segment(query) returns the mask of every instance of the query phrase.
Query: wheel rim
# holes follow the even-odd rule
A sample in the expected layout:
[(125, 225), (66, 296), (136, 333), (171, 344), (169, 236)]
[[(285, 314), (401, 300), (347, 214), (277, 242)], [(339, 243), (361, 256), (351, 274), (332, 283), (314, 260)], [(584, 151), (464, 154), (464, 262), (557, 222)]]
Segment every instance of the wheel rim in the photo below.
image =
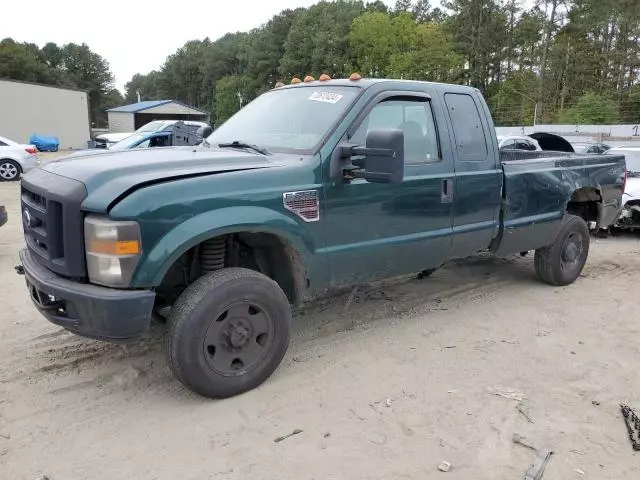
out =
[(208, 366), (217, 373), (224, 376), (239, 376), (245, 374), (259, 365), (268, 352), (274, 337), (273, 323), (264, 309), (257, 302), (239, 301), (231, 304), (223, 308), (212, 320), (207, 329), (203, 344), (203, 355)]
[(18, 176), (18, 168), (12, 163), (6, 162), (0, 164), (0, 177), (6, 180), (11, 180)]
[(580, 265), (582, 255), (584, 251), (584, 239), (581, 233), (572, 233), (564, 240), (561, 252), (561, 268), (564, 270), (572, 270), (576, 268)]

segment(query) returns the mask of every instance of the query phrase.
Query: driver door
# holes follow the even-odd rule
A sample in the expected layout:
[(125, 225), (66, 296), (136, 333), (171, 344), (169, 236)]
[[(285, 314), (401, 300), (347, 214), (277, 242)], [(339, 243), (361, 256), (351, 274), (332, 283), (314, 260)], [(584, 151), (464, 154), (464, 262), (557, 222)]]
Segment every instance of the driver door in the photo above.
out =
[(372, 129), (401, 129), (405, 137), (405, 161), (404, 180), (401, 184), (370, 183), (363, 179), (348, 180), (341, 178), (326, 184), (326, 250), (328, 255), (332, 287), (336, 288), (406, 274), (440, 266), (447, 259), (451, 244), (453, 204), (453, 161), (449, 145), (440, 145), (438, 125), (431, 100), (422, 93), (403, 92), (399, 95), (378, 99), (360, 115), (350, 130), (355, 132), (349, 139), (350, 144), (365, 145), (367, 132)]

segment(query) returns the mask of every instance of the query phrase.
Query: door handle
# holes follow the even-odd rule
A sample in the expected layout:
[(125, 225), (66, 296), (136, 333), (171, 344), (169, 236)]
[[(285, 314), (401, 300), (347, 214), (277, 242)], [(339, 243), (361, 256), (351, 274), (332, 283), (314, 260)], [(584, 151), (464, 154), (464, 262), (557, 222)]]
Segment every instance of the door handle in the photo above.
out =
[(453, 180), (449, 179), (442, 179), (441, 199), (441, 203), (451, 203), (453, 199)]

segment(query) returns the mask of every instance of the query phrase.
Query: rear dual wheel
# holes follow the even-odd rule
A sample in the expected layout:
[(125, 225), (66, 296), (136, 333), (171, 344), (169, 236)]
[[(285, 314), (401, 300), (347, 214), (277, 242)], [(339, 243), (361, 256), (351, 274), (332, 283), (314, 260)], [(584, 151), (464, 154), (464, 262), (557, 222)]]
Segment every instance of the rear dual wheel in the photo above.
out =
[(274, 281), (262, 274), (251, 270), (239, 268), (217, 270), (200, 278), (186, 289), (175, 304), (170, 314), (166, 348), (170, 368), (178, 379), (188, 388), (201, 395), (214, 398), (223, 398), (233, 396), (255, 388), (265, 381), (276, 369), (284, 357), (289, 341), (291, 317), (291, 309), (286, 295)]

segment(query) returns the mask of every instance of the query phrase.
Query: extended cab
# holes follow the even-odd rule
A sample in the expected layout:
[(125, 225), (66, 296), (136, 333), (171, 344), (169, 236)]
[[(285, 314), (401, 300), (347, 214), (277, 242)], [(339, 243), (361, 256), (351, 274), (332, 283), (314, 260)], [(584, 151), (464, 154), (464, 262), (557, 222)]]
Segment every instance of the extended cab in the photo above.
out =
[(22, 181), (22, 207), (27, 248), (20, 253), (29, 292), (35, 305), (47, 319), (79, 335), (108, 340), (131, 340), (146, 332), (154, 309), (168, 311), (167, 356), (172, 371), (186, 387), (209, 397), (230, 397), (260, 385), (277, 368), (287, 349), (293, 305), (357, 284), (435, 269), (454, 258), (465, 257), (484, 250), (503, 255), (535, 250), (535, 271), (541, 280), (555, 286), (571, 284), (580, 274), (589, 251), (589, 224), (602, 228), (615, 222), (625, 181), (625, 157), (499, 150), (490, 112), (479, 91), (470, 87), (409, 81), (355, 79), (315, 81), (277, 88), (260, 96), (215, 131), (200, 146), (114, 152), (96, 157), (54, 161), (27, 174)]

